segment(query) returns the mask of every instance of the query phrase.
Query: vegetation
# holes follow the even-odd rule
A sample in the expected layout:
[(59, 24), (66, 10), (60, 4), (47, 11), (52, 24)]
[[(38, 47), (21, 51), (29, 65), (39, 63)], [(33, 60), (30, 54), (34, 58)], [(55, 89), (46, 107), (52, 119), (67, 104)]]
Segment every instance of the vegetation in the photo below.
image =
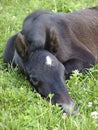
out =
[[(27, 80), (25, 76), (21, 74), (17, 68), (13, 68), (9, 65), (6, 66), (3, 62), (2, 57), (3, 59), (3, 52), (5, 45), (5, 44), (9, 37), (20, 30), (22, 25), (23, 20), (26, 16), (28, 14), (34, 10), (37, 9), (42, 8), (51, 10), (55, 12), (70, 12), (81, 9), (98, 5), (98, 0), (78, 0), (80, 1), (74, 0), (38, 0), (0, 0), (0, 130), (97, 130), (98, 128), (98, 65), (94, 66), (90, 69), (84, 74), (78, 73), (78, 71), (73, 72), (73, 74), (67, 82), (68, 88), (70, 92), (70, 94), (76, 101), (79, 107), (79, 114), (76, 116), (70, 115), (69, 117), (62, 113), (62, 110), (57, 106), (51, 105), (51, 101), (49, 102), (48, 102), (40, 97), (40, 96), (36, 91), (32, 89), (30, 84)], [(94, 112), (96, 113), (91, 113)]]

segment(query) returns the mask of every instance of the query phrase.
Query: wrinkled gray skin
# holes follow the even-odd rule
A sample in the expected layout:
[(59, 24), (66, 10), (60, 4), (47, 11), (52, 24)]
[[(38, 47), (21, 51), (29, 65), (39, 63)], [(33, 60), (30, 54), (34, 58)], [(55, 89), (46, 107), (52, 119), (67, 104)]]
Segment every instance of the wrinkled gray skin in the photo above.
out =
[(66, 113), (71, 114), (77, 114), (77, 107), (74, 102), (71, 98), (68, 93), (64, 79), (64, 73), (65, 69), (63, 65), (57, 60), (55, 56), (48, 52), (48, 51), (43, 50), (41, 51), (35, 51), (35, 52), (30, 54), (30, 55), (27, 59), (23, 59), (18, 55), (16, 51), (15, 51), (14, 55), (13, 62), (14, 65), (18, 64), (20, 69), (27, 75), (28, 75), (29, 79), (31, 83), (34, 87), (38, 93), (40, 93), (42, 97), (48, 97), (49, 94), (53, 94), (54, 95), (52, 99), (52, 103), (54, 104), (58, 103), (64, 110)]

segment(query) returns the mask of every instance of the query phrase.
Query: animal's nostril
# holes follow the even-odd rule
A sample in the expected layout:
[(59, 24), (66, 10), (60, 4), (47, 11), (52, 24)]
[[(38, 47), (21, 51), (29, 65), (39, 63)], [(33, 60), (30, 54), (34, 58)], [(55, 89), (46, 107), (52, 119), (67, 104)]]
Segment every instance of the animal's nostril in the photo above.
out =
[(62, 106), (63, 105), (59, 104), (58, 105), (62, 111), (63, 109), (64, 113), (65, 111)]
[(62, 105), (60, 104), (57, 106), (62, 107)]

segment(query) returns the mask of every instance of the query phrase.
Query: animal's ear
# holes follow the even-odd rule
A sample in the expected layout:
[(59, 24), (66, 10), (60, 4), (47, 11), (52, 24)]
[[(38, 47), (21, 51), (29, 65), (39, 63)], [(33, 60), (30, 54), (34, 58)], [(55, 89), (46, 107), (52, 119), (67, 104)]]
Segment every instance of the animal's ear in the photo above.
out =
[(19, 55), (23, 58), (28, 54), (28, 43), (25, 38), (24, 35), (23, 35), (20, 33), (18, 33), (18, 34), (15, 41), (15, 47)]
[(11, 63), (13, 59), (15, 50), (15, 40), (18, 34), (17, 32), (16, 34), (12, 35), (8, 40), (5, 46), (3, 59), (5, 63)]
[(59, 37), (57, 32), (55, 28), (53, 26), (50, 30), (50, 50), (52, 53), (56, 53), (58, 49), (59, 45)]

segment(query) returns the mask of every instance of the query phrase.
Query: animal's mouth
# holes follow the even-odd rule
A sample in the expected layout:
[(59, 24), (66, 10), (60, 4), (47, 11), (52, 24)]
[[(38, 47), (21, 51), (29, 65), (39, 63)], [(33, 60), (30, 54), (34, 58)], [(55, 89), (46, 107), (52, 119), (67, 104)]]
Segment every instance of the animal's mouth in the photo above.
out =
[(59, 103), (59, 106), (65, 111), (63, 112), (69, 115), (74, 114), (72, 115), (77, 115), (78, 113), (78, 106), (73, 102), (69, 103), (71, 104), (61, 103)]

